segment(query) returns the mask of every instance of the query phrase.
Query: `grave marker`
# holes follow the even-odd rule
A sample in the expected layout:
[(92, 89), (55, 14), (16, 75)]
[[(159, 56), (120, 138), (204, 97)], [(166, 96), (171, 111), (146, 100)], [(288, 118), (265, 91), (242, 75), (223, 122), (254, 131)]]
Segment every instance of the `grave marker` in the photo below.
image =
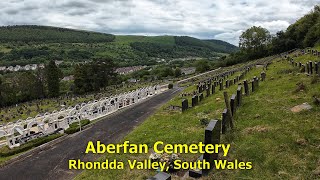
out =
[(261, 72), (261, 81), (264, 81), (266, 77), (266, 73), (264, 72), (265, 71)]
[(313, 75), (313, 65), (312, 61), (309, 61), (309, 67), (310, 71), (309, 69), (311, 75), (312, 73)]
[[(221, 125), (221, 121), (217, 120), (211, 120), (207, 127), (206, 126), (205, 133), (205, 138), (204, 143), (205, 145), (210, 144), (214, 144), (212, 145), (219, 144), (220, 142)], [(206, 152), (205, 154), (204, 152), (203, 159), (205, 160), (211, 164), (211, 167), (214, 167), (214, 160), (217, 160), (218, 158), (218, 154), (216, 153), (210, 153), (210, 154)]]
[(224, 92), (224, 96), (226, 108), (228, 111), (227, 110), (228, 117), (230, 121), (230, 123), (229, 123), (232, 130), (233, 128), (233, 120), (234, 122), (233, 117), (231, 111), (230, 105), (227, 92)]
[(192, 98), (192, 107), (195, 107), (198, 103), (198, 96), (194, 95)]
[(237, 105), (238, 107), (241, 106), (242, 102), (242, 86), (238, 86), (237, 91)]
[(228, 118), (228, 109), (224, 109), (224, 111), (222, 113), (222, 134), (225, 134), (227, 130), (228, 126), (230, 126)]
[(167, 173), (163, 172), (159, 172), (159, 173), (152, 177), (147, 179), (148, 180), (171, 180), (171, 175)]
[(236, 95), (234, 94), (232, 94), (230, 101), (231, 112), (233, 117), (235, 116), (236, 108), (237, 104), (236, 106)]
[(210, 88), (208, 86), (206, 89), (206, 97), (209, 97), (210, 95)]
[(244, 85), (244, 88), (246, 96), (250, 95), (249, 94), (249, 86), (247, 80), (245, 80), (243, 81)]
[(200, 103), (203, 99), (203, 93), (200, 93), (199, 98)]
[(212, 92), (211, 94), (215, 94), (215, 89), (216, 85), (214, 83), (211, 88)]
[(183, 99), (182, 102), (182, 112), (186, 111), (188, 108), (188, 100), (187, 99)]
[(256, 91), (255, 90), (255, 81), (254, 78), (251, 82), (252, 88), (252, 92)]

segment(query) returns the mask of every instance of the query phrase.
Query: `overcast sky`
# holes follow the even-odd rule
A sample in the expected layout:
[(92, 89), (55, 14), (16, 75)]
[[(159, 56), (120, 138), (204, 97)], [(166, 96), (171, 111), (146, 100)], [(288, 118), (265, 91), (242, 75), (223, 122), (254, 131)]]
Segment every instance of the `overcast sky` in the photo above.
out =
[(265, 27), (272, 33), (285, 29), (300, 17), (312, 10), (313, 6), (320, 3), (320, 0), (215, 0), (113, 0), (6, 0), (0, 2), (0, 25), (34, 24), (72, 28), (96, 31), (117, 34), (161, 35), (187, 35), (205, 39), (220, 39), (238, 45), (239, 35), (246, 29), (254, 25)]

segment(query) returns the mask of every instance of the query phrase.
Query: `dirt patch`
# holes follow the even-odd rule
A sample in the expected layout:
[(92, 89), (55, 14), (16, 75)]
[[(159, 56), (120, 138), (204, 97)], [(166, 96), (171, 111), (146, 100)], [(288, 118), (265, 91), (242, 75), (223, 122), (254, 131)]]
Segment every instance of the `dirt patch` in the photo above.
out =
[(295, 90), (292, 92), (296, 93), (306, 91), (307, 89), (303, 82), (300, 82), (296, 84), (297, 86)]
[(307, 145), (307, 140), (302, 138), (300, 138), (296, 140), (296, 143), (301, 146), (303, 146)]

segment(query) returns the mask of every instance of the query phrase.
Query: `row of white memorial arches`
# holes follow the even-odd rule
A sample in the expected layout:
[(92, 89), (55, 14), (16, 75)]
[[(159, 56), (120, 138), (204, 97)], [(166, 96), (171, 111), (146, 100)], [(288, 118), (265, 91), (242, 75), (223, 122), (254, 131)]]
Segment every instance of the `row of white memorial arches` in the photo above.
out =
[(55, 111), (41, 115), (40, 114), (33, 118), (30, 117), (25, 120), (19, 120), (14, 123), (10, 122), (5, 125), (0, 125), (0, 139), (5, 139), (7, 140), (0, 145), (7, 145), (11, 148), (19, 146), (21, 144), (33, 139), (57, 132), (58, 131), (68, 129), (70, 124), (77, 122), (81, 120), (87, 119), (91, 121), (95, 119), (99, 118), (112, 113), (122, 108), (129, 106), (138, 102), (150, 96), (156, 95), (159, 91), (159, 86), (148, 87), (139, 89), (126, 93), (111, 97), (107, 97), (85, 103), (79, 104), (75, 106), (64, 109), (64, 108), (59, 111)]

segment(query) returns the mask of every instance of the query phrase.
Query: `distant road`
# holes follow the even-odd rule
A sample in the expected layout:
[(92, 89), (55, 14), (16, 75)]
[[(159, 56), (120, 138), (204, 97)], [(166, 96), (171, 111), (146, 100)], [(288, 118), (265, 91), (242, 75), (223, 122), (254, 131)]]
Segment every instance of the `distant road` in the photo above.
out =
[(83, 161), (91, 161), (96, 159), (100, 156), (89, 154), (84, 154), (85, 149), (88, 141), (95, 141), (100, 140), (103, 144), (117, 143), (136, 127), (152, 114), (162, 105), (171, 99), (176, 94), (182, 90), (179, 88), (175, 88), (150, 98), (143, 102), (106, 117), (80, 133), (75, 135), (69, 135), (66, 139), (61, 142), (46, 148), (46, 150), (35, 153), (21, 161), (14, 162), (0, 169), (0, 180), (21, 180), (28, 179), (33, 180), (50, 179), (54, 180), (61, 179), (71, 179), (81, 172), (76, 170), (68, 170), (68, 159), (79, 159)]

